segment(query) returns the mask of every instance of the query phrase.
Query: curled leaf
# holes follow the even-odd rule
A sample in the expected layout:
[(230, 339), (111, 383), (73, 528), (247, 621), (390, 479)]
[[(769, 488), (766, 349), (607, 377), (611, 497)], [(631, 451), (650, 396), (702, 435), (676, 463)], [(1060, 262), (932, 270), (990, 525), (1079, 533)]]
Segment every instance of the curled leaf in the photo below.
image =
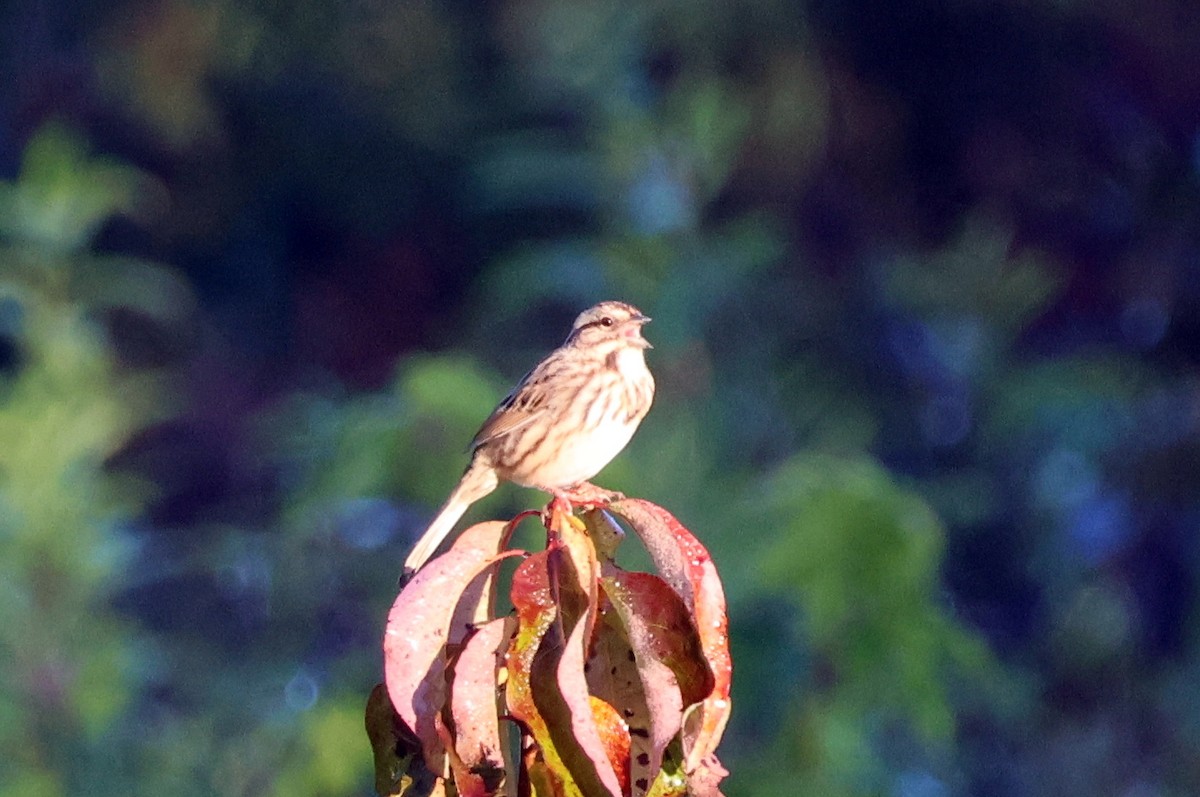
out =
[(558, 751), (573, 780), (585, 795), (622, 795), (622, 787), (597, 726), (584, 672), (586, 623), (581, 621), (576, 624), (555, 662), (553, 652), (536, 662), (533, 677), (534, 696)]
[(466, 797), (481, 797), (495, 792), (504, 778), (506, 737), (510, 724), (501, 722), (497, 703), (499, 670), (516, 627), (516, 618), (506, 617), (487, 622), (468, 638), (453, 667), (450, 704), (454, 730), (454, 747), (466, 773), (463, 777), (455, 777), (459, 792)]
[[(506, 535), (507, 524), (498, 521), (475, 525), (462, 533), (447, 553), (431, 561), (417, 573), (396, 599), (389, 614), (384, 638), (385, 680), (390, 698), (399, 716), (420, 740), (427, 764), (433, 772), (442, 772), (444, 748), (433, 719), (442, 711), (445, 701), (446, 644), (451, 637), (452, 621), (463, 595), (479, 575), (504, 555), (496, 554)], [(457, 629), (453, 635), (462, 636)]]
[[(497, 794), (542, 797), (717, 797), (725, 771), (713, 754), (728, 715), (731, 674), (723, 590), (707, 551), (674, 517), (646, 501), (621, 501), (576, 519), (560, 501), (542, 515), (548, 531), (548, 549), (526, 558), (513, 572), (510, 593), (514, 615), (494, 620), (498, 562), (512, 524), (482, 524), (463, 532), (450, 551), (418, 572), (391, 608), (384, 646), (388, 697), (368, 711), (368, 723), (377, 754), (377, 772), (382, 789), (484, 797)], [(643, 540), (663, 576), (625, 571), (613, 564), (613, 553), (624, 535), (618, 518)]]
[(574, 622), (579, 619), (586, 623), (585, 638), (590, 640), (595, 620), (598, 596), (600, 568), (594, 544), (581, 521), (569, 515), (557, 514), (551, 519), (552, 531), (557, 535), (558, 545), (550, 561), (551, 570), (557, 570), (561, 577), (558, 597), (563, 623), (568, 627), (573, 627)]
[(535, 659), (544, 654), (542, 645), (558, 614), (552, 592), (549, 571), (549, 550), (530, 555), (516, 570), (512, 578), (511, 597), (517, 616), (517, 629), (506, 655), (508, 678), (505, 695), (509, 713), (527, 729), (532, 742), (523, 754), (523, 774), (527, 777), (553, 784), (553, 790), (538, 789), (538, 794), (579, 794), (569, 788), (570, 776), (551, 738), (547, 724), (534, 700), (532, 683)]
[(604, 700), (593, 695), (589, 698), (594, 722), (601, 744), (615, 773), (623, 795), (630, 795), (630, 768), (631, 740), (629, 727), (615, 708)]
[(611, 504), (607, 509), (627, 521), (642, 540), (663, 577), (691, 609), (703, 652), (714, 677), (711, 691), (701, 704), (685, 710), (684, 733), (685, 770), (691, 772), (712, 754), (720, 740), (731, 709), (730, 696), (732, 664), (728, 641), (728, 620), (723, 589), (714, 564), (706, 548), (666, 510), (643, 500), (628, 499)]
[(699, 638), (688, 609), (678, 595), (661, 579), (651, 574), (626, 572), (610, 565), (602, 582), (604, 590), (619, 617), (636, 663), (636, 669), (650, 717), (646, 767), (650, 772), (658, 772), (664, 749), (681, 729), (684, 707), (702, 701), (712, 691), (713, 679), (702, 653)]
[[(605, 599), (601, 604), (601, 619), (586, 669), (588, 683), (592, 694), (604, 700), (618, 710), (628, 729), (630, 740), (630, 774), (631, 790), (634, 795), (644, 794), (655, 777), (658, 765), (651, 760), (659, 756), (655, 752), (657, 735), (651, 732), (651, 716), (642, 684), (643, 678), (623, 624), (615, 608)], [(681, 702), (676, 689), (676, 702)]]

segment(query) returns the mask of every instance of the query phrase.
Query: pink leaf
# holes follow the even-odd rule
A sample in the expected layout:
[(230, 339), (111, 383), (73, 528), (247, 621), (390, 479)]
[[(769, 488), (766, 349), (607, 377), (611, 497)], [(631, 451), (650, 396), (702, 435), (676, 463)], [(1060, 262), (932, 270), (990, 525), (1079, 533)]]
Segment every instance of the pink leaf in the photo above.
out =
[(509, 723), (501, 724), (497, 703), (498, 691), (498, 670), (516, 627), (515, 618), (508, 617), (493, 620), (481, 626), (466, 642), (455, 664), (451, 685), (451, 714), (454, 726), (454, 746), (466, 770), (475, 776), (470, 784), (458, 782), (459, 791), (466, 797), (480, 797), (494, 791), (505, 771), (503, 729), (508, 729)]
[(688, 773), (687, 777), (689, 797), (723, 797), (719, 787), (720, 781), (729, 774), (727, 769), (717, 760), (716, 756), (711, 754), (701, 759), (697, 763)]
[(427, 764), (432, 771), (442, 773), (445, 749), (434, 725), (434, 716), (440, 713), (445, 703), (446, 644), (450, 637), (452, 619), (462, 597), (479, 574), (499, 559), (517, 552), (496, 555), (507, 534), (507, 523), (495, 521), (476, 525), (463, 532), (448, 552), (431, 561), (416, 574), (396, 599), (389, 613), (384, 639), (385, 677), (389, 695), (399, 716), (420, 740)]

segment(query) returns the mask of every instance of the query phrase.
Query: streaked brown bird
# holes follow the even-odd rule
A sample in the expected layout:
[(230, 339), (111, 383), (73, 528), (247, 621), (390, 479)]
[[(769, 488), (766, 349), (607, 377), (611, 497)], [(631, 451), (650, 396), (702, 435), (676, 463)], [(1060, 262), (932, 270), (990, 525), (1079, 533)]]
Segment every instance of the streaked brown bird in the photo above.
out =
[(586, 501), (613, 495), (587, 483), (625, 447), (653, 403), (655, 384), (643, 357), (650, 344), (642, 335), (642, 326), (651, 320), (630, 304), (606, 300), (578, 315), (566, 340), (527, 373), (486, 420), (471, 443), (472, 460), (455, 488), (405, 561), (405, 579), (421, 567), (429, 559), (470, 505), (492, 492), (502, 480), (537, 489), (567, 500)]

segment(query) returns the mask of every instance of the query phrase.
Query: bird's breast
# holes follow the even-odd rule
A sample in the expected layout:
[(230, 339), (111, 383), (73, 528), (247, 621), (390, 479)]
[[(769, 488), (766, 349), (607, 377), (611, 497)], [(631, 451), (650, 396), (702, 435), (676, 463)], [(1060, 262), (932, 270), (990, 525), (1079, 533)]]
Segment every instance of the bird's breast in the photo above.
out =
[(649, 372), (645, 362), (644, 353), (642, 349), (629, 346), (622, 346), (610, 352), (605, 359), (605, 367), (609, 370), (617, 373), (624, 379), (632, 381), (643, 379), (649, 376)]
[(617, 356), (618, 370), (601, 369), (563, 393), (563, 401), (543, 419), (505, 440), (495, 459), (503, 477), (523, 485), (545, 488), (564, 488), (592, 478), (626, 446), (653, 401), (654, 382), (638, 350), (635, 358)]

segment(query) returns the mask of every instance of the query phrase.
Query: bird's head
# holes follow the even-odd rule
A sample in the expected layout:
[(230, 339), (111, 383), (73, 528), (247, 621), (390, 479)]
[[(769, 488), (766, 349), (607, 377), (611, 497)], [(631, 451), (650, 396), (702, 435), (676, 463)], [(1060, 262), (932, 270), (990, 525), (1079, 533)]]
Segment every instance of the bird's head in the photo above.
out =
[(580, 314), (574, 322), (567, 342), (572, 345), (594, 347), (609, 343), (615, 343), (639, 349), (648, 349), (653, 347), (642, 335), (642, 326), (651, 320), (636, 308), (626, 303), (615, 301), (605, 301), (593, 306)]

